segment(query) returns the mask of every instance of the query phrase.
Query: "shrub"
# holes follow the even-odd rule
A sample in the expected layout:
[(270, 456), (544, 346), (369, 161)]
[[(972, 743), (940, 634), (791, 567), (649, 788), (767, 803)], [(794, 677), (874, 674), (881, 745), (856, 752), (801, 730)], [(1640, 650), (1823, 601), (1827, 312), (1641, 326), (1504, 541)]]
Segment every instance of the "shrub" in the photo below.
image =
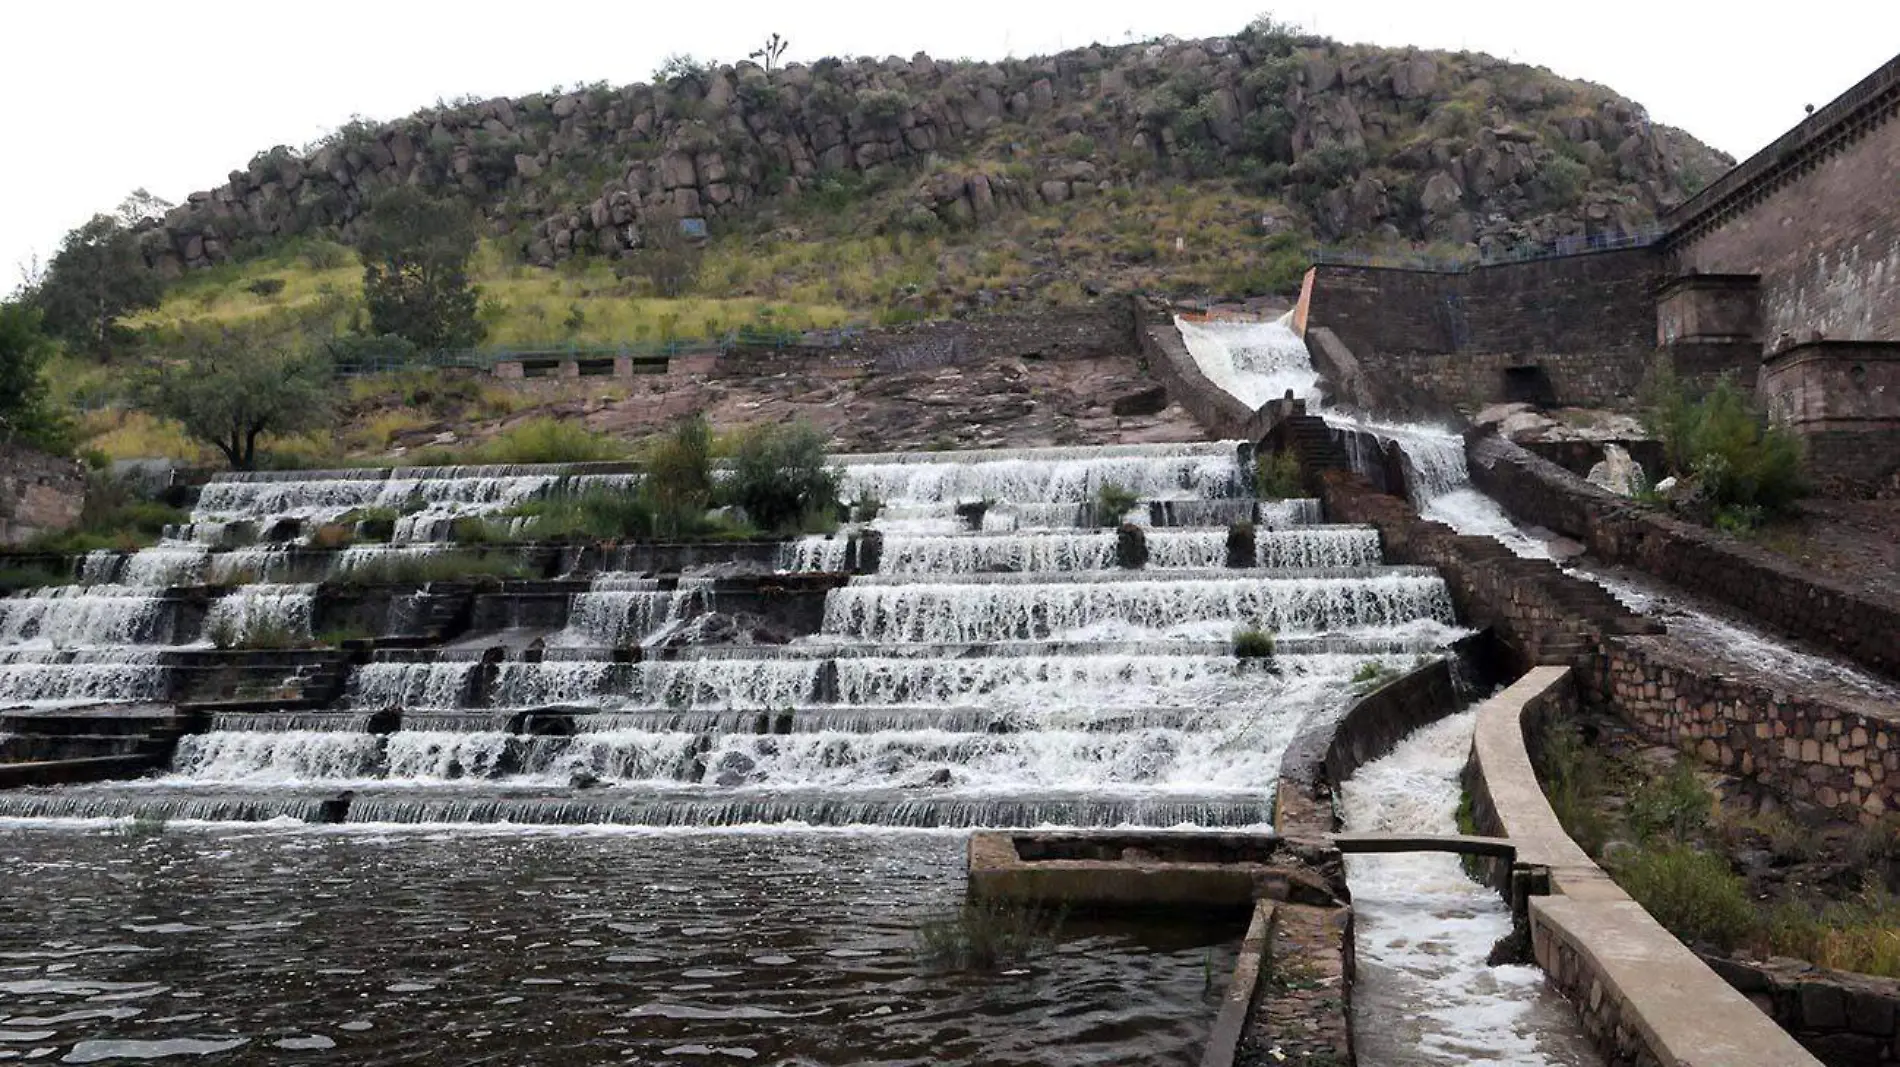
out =
[(1061, 910), (1050, 912), (1038, 907), (1005, 902), (972, 900), (964, 903), (957, 912), (925, 922), (918, 930), (919, 954), (931, 967), (946, 970), (993, 970), (1003, 963), (1021, 961), (1053, 947), (1065, 915)]
[(838, 512), (842, 471), (828, 465), (824, 435), (803, 422), (751, 428), (740, 438), (724, 493), (729, 500), (744, 509), (751, 522), (763, 531), (778, 532), (821, 524)]
[(575, 493), (560, 493), (516, 506), (503, 514), (507, 517), (526, 518), (527, 522), (510, 528), (497, 539), (548, 541), (590, 540), (613, 540), (651, 536), (656, 529), (653, 508), (643, 495), (598, 488)]
[(1363, 694), (1377, 689), (1398, 678), (1402, 672), (1389, 665), (1375, 660), (1367, 660), (1357, 668), (1351, 679), (1355, 692)]
[(1257, 628), (1247, 628), (1236, 632), (1233, 637), (1233, 654), (1238, 659), (1247, 660), (1271, 659), (1275, 653), (1276, 643), (1272, 634)]
[(640, 491), (650, 515), (650, 523), (661, 535), (676, 536), (690, 533), (703, 518), (713, 496), (712, 431), (703, 417), (695, 415), (680, 422), (667, 434), (649, 448), (645, 457), (645, 474)]
[(883, 504), (881, 499), (867, 490), (862, 490), (851, 504), (854, 521), (862, 523), (874, 522), (881, 512)]
[(1255, 493), (1260, 499), (1273, 500), (1297, 498), (1305, 495), (1302, 471), (1297, 457), (1290, 451), (1282, 451), (1257, 456), (1255, 462)]
[(1230, 568), (1254, 566), (1258, 559), (1256, 527), (1251, 521), (1239, 521), (1228, 525), (1225, 544), (1226, 565)]
[(1616, 881), (1660, 923), (1684, 942), (1710, 944), (1726, 953), (1742, 941), (1755, 929), (1756, 917), (1740, 877), (1732, 872), (1725, 858), (1681, 844), (1655, 849), (1641, 849), (1615, 867)]
[(1549, 722), (1539, 739), (1535, 762), (1537, 771), (1554, 812), (1568, 835), (1593, 856), (1600, 851), (1607, 837), (1607, 825), (1598, 804), (1599, 794), (1605, 771), (1598, 754), (1586, 744), (1576, 724), (1566, 718)]
[(76, 580), (72, 575), (59, 573), (38, 565), (0, 568), (0, 596), (26, 589), (68, 585)]
[(280, 294), (286, 287), (285, 279), (274, 277), (262, 277), (251, 281), (244, 286), (247, 291), (261, 298), (268, 298)]
[(300, 634), (292, 628), (274, 620), (247, 615), (239, 619), (224, 617), (213, 622), (206, 633), (215, 647), (221, 650), (282, 650), (305, 647), (311, 644), (311, 639)]
[(1677, 762), (1668, 773), (1645, 780), (1628, 798), (1624, 811), (1625, 821), (1639, 839), (1646, 841), (1659, 837), (1672, 842), (1687, 842), (1692, 835), (1708, 826), (1711, 809), (1710, 794), (1687, 762)]
[(1774, 954), (1793, 956), (1827, 968), (1900, 979), (1900, 899), (1871, 878), (1858, 895), (1848, 900), (1837, 902), (1818, 912), (1791, 901), (1772, 911), (1765, 925), (1765, 947)]
[(622, 442), (573, 422), (550, 417), (537, 417), (518, 424), (478, 448), (466, 458), (473, 462), (499, 464), (569, 463), (617, 460), (625, 457), (626, 450)]
[(1718, 520), (1724, 528), (1738, 533), (1759, 524), (1763, 517), (1783, 511), (1805, 491), (1799, 440), (1786, 430), (1770, 425), (1743, 391), (1729, 377), (1723, 377), (1705, 397), (1689, 399), (1667, 358), (1658, 360), (1645, 383), (1645, 427), (1662, 443), (1667, 464), (1673, 474), (1694, 479), (1696, 491), (1691, 509), (1708, 512), (1693, 517)]
[(519, 578), (529, 576), (525, 564), (511, 557), (452, 553), (430, 554), (391, 553), (365, 560), (348, 570), (331, 576), (327, 582), (347, 586), (426, 584), (435, 581), (462, 581), (478, 578)]
[(1098, 488), (1094, 504), (1094, 516), (1098, 525), (1106, 527), (1120, 526), (1124, 516), (1140, 502), (1140, 496), (1114, 483), (1105, 483)]

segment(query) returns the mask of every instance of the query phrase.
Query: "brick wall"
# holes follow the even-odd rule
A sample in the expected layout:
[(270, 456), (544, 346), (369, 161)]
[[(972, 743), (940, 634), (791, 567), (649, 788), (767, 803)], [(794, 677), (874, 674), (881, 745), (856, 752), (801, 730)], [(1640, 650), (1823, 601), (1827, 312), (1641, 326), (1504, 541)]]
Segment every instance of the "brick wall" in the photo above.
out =
[(1896, 58), (1668, 216), (1673, 232), (1667, 244), (1677, 273), (1759, 274), (1764, 337), (1771, 341), (1785, 332), (1803, 338), (1816, 329), (1831, 338), (1900, 341), (1900, 199), (1893, 194), (1900, 168), (1900, 58)]
[(85, 498), (86, 480), (84, 468), (79, 463), (16, 446), (0, 446), (0, 545), (18, 545), (42, 534), (67, 530), (78, 522)]

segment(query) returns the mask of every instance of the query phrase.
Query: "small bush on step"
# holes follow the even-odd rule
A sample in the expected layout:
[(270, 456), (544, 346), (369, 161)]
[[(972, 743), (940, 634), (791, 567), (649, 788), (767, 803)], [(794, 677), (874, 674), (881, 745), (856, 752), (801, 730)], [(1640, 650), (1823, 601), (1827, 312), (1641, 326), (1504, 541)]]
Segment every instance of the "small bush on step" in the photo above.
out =
[(1290, 451), (1283, 450), (1257, 456), (1255, 463), (1255, 491), (1258, 498), (1265, 500), (1277, 500), (1298, 498), (1305, 495), (1302, 473), (1297, 457)]
[(1140, 496), (1114, 483), (1105, 483), (1098, 488), (1095, 500), (1095, 518), (1098, 525), (1105, 527), (1115, 527), (1121, 524), (1125, 515), (1139, 503)]
[(1236, 632), (1233, 638), (1233, 653), (1238, 660), (1262, 660), (1271, 659), (1275, 653), (1276, 644), (1272, 634), (1257, 628), (1248, 628)]
[(828, 464), (825, 436), (808, 424), (796, 423), (786, 426), (757, 426), (744, 433), (732, 461), (731, 476), (722, 489), (728, 500), (744, 509), (749, 520), (762, 531), (781, 532), (820, 527), (840, 510), (839, 493), (843, 471)]

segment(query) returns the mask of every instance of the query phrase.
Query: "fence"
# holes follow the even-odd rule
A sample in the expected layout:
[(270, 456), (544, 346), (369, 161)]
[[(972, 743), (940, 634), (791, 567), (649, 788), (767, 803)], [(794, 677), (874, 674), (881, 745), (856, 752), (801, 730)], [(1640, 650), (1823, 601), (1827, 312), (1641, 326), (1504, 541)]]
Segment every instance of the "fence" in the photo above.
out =
[(1660, 226), (1635, 231), (1563, 237), (1550, 242), (1526, 242), (1506, 247), (1494, 247), (1464, 256), (1433, 256), (1421, 253), (1389, 252), (1367, 252), (1317, 246), (1308, 250), (1310, 261), (1315, 265), (1378, 267), (1449, 273), (1463, 273), (1477, 266), (1512, 263), (1576, 255), (1591, 252), (1644, 247), (1658, 243), (1669, 231)]
[(850, 324), (837, 328), (803, 331), (746, 325), (713, 338), (630, 343), (610, 345), (552, 344), (434, 352), (403, 356), (361, 355), (338, 361), (335, 373), (347, 377), (420, 369), (471, 369), (492, 371), (501, 362), (580, 361), (628, 358), (636, 362), (662, 362), (685, 353), (715, 351), (723, 354), (737, 348), (840, 347), (864, 333), (864, 324)]

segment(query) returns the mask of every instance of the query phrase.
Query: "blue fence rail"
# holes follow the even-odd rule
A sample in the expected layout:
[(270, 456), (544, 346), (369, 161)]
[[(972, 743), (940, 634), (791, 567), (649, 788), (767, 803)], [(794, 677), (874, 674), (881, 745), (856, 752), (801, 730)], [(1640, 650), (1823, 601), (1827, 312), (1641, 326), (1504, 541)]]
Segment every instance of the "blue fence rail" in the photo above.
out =
[(1564, 237), (1548, 242), (1526, 242), (1508, 246), (1493, 247), (1462, 256), (1434, 256), (1421, 253), (1393, 252), (1368, 252), (1319, 246), (1308, 250), (1310, 261), (1316, 265), (1380, 267), (1452, 273), (1460, 273), (1477, 266), (1522, 262), (1576, 255), (1590, 252), (1646, 247), (1659, 242), (1668, 232), (1666, 228), (1656, 227), (1633, 231)]

